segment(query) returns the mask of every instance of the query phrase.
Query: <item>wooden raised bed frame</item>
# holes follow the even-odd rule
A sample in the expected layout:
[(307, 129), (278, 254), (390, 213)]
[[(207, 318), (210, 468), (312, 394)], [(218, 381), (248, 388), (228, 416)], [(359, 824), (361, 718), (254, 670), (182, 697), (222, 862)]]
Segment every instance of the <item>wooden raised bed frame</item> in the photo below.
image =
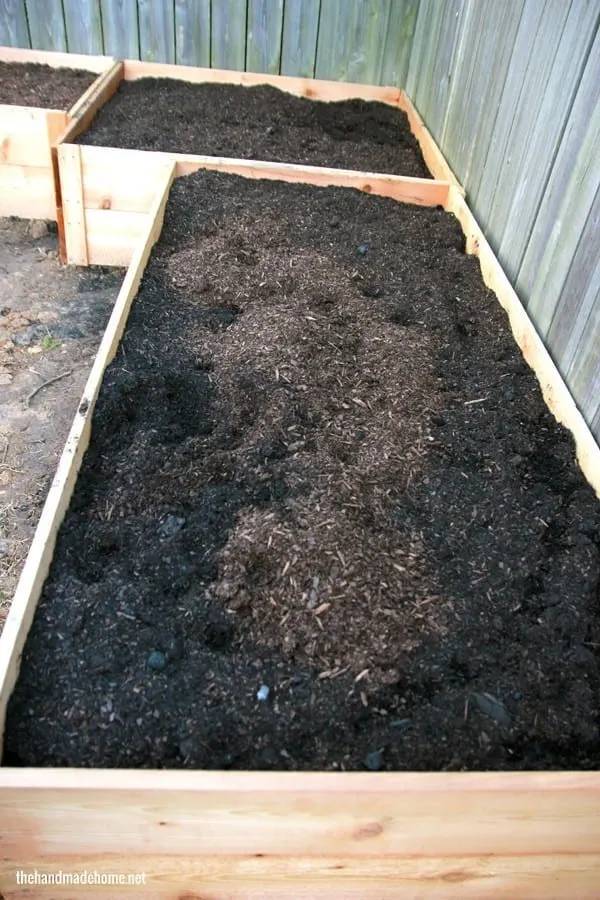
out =
[(0, 216), (57, 220), (56, 187), (58, 174), (51, 149), (68, 125), (79, 120), (85, 111), (91, 99), (97, 97), (115, 62), (111, 57), (80, 55), (0, 47), (0, 61), (14, 63), (41, 63), (55, 68), (59, 67), (85, 69), (99, 76), (69, 111), (63, 111), (14, 105), (0, 104)]
[[(285, 898), (379, 900), (410, 898), (597, 898), (600, 892), (600, 772), (510, 773), (300, 773), (15, 769), (0, 770), (0, 894), (5, 898), (22, 896), (26, 888), (16, 886), (15, 870), (146, 873), (146, 885), (126, 888), (119, 896), (188, 900), (260, 900)], [(213, 168), (214, 163), (163, 160), (155, 182), (155, 195), (85, 390), (45, 505), (0, 642), (0, 721), (3, 726), (8, 699), (17, 679), (21, 654), (53, 553), (57, 532), (68, 506), (81, 462), (90, 438), (93, 412), (104, 371), (114, 356), (151, 250), (159, 235), (172, 178), (194, 168)], [(600, 451), (457, 187), (447, 186), (444, 206), (460, 220), (469, 252), (478, 255), (484, 279), (508, 313), (514, 336), (537, 376), (550, 410), (574, 434), (580, 466), (600, 496)], [(90, 888), (60, 886), (60, 899), (83, 898)], [(344, 174), (347, 184), (363, 188), (365, 176)], [(54, 888), (35, 887), (35, 897), (57, 897)], [(249, 164), (243, 174), (261, 178), (264, 168)], [(298, 180), (307, 180), (301, 167)]]
[[(70, 124), (57, 141), (57, 151), (60, 176), (59, 226), (63, 261), (79, 265), (128, 265), (140, 236), (146, 230), (157, 177), (167, 161), (177, 162), (179, 172), (192, 171), (199, 167), (258, 177), (326, 185), (346, 186), (352, 184), (365, 190), (413, 203), (429, 205), (445, 205), (450, 184), (460, 186), (408, 97), (398, 88), (332, 82), (301, 78), (168, 65), (128, 60), (115, 67), (89, 104), (86, 116)], [(182, 154), (117, 149), (73, 144), (73, 140), (84, 133), (93, 116), (116, 90), (122, 80), (135, 80), (146, 77), (164, 77), (196, 83), (215, 82), (247, 86), (269, 84), (286, 92), (318, 101), (336, 101), (353, 98), (380, 101), (404, 110), (433, 179), (345, 171), (340, 169)]]

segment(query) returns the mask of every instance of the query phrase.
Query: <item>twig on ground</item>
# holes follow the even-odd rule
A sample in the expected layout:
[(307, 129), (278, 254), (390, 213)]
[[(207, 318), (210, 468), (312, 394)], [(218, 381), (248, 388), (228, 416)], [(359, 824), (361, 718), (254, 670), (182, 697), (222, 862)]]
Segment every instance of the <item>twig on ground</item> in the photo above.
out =
[(29, 406), (32, 399), (44, 388), (72, 374), (72, 370), (68, 370), (44, 382), (33, 390), (28, 396), (26, 400), (26, 405)]

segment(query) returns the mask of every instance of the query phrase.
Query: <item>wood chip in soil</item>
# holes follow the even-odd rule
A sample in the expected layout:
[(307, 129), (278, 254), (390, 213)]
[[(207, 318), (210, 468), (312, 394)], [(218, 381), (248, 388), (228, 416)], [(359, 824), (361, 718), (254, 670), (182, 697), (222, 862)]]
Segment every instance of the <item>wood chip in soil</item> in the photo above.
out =
[(323, 189), (201, 172), (173, 184), (162, 235), (154, 249), (116, 357), (107, 371), (95, 413), (93, 433), (24, 653), (20, 678), (9, 706), (5, 762), (28, 765), (162, 768), (460, 770), (597, 768), (598, 762), (600, 505), (575, 464), (572, 438), (546, 410), (539, 387), (514, 342), (505, 314), (481, 280), (478, 262), (465, 254), (463, 233), (452, 215), (343, 189)]
[(6, 104), (68, 111), (79, 99), (97, 77), (95, 73), (83, 70), (64, 68), (56, 68), (41, 64), (31, 63), (10, 63), (0, 61), (0, 103)]
[(99, 112), (88, 131), (76, 138), (78, 143), (131, 149), (154, 150), (314, 165), (425, 178), (431, 178), (404, 112), (387, 104), (356, 99), (327, 103), (296, 97), (267, 85), (250, 87), (222, 84), (191, 84), (177, 80), (147, 78), (129, 82), (123, 80), (113, 98)]

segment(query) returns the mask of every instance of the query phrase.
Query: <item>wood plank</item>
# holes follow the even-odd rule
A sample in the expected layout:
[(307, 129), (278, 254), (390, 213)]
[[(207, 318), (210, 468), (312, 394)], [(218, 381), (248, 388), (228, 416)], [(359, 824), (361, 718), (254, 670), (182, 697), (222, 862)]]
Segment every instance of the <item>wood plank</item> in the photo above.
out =
[(69, 52), (96, 54), (103, 54), (104, 50), (100, 4), (100, 0), (62, 0), (63, 4), (66, 31), (67, 45)]
[[(545, 90), (552, 65), (570, 6), (559, 2), (544, 4), (525, 4), (512, 50), (507, 78), (495, 114), (494, 122), (490, 121), (490, 142), (484, 165), (477, 168), (477, 179), (471, 181), (470, 187), (478, 196), (478, 213), (482, 221), (486, 223), (486, 234), (492, 245), (498, 247), (505, 231), (521, 227), (520, 209), (514, 207), (513, 186), (517, 171), (515, 158), (521, 146), (531, 140), (532, 125), (539, 107), (540, 93)], [(514, 267), (508, 268), (502, 260), (508, 275), (514, 275)], [(543, 52), (531, 52), (532, 47), (543, 48)]]
[(115, 61), (109, 57), (101, 55), (95, 56), (84, 54), (67, 53), (33, 49), (5, 47), (0, 47), (0, 61), (8, 62), (39, 63), (52, 67), (84, 69), (93, 72), (102, 73)]
[(317, 59), (315, 74), (319, 78), (370, 83), (377, 83), (379, 78), (379, 68), (380, 52), (384, 42), (389, 9), (389, 3), (374, 3), (369, 0), (329, 0), (327, 4), (321, 6)]
[(165, 164), (165, 157), (157, 153), (113, 148), (100, 148), (82, 145), (80, 149), (83, 175), (84, 207), (89, 210), (94, 209), (115, 210), (127, 212), (148, 212), (154, 200), (156, 180)]
[(25, 4), (25, 0), (0, 0), (0, 45), (12, 46), (25, 48), (30, 46), (30, 37)]
[(407, 115), (413, 135), (417, 138), (423, 157), (428, 168), (434, 178), (454, 184), (462, 191), (462, 188), (429, 131), (424, 124), (420, 116), (406, 94), (402, 91), (399, 106)]
[(122, 266), (129, 266), (149, 220), (149, 213), (127, 212), (116, 210), (85, 210), (85, 230), (89, 265)]
[(280, 70), (282, 75), (297, 76), (308, 78), (314, 77), (316, 65), (317, 39), (319, 24), (319, 15), (321, 7), (320, 0), (285, 0), (282, 42), (282, 49)]
[(149, 217), (145, 217), (145, 227), (122, 286), (83, 393), (83, 400), (72, 426), (38, 524), (0, 639), (0, 747), (3, 737), (7, 702), (18, 677), (21, 655), (34, 614), (37, 602), (52, 559), (57, 533), (69, 503), (81, 462), (90, 438), (92, 415), (105, 368), (113, 358), (126, 321), (127, 315), (152, 247), (162, 227), (162, 217), (173, 175), (174, 166), (167, 164), (160, 179), (156, 183), (156, 198)]
[(174, 11), (172, 2), (167, 4), (162, 0), (137, 0), (138, 8), (138, 22), (140, 41), (140, 57), (145, 60), (169, 63), (175, 63), (175, 32)]
[(139, 58), (140, 52), (138, 22), (138, 10), (136, 0), (101, 0), (101, 11), (103, 27), (103, 33), (105, 52), (119, 59)]
[(379, 75), (378, 82), (384, 85), (393, 85), (404, 89), (406, 84), (420, 0), (405, 0), (402, 4), (393, 0), (390, 4), (383, 46), (381, 53)]
[(212, 5), (211, 40), (211, 66), (218, 68), (244, 71), (245, 67), (246, 54), (247, 0), (219, 0)]
[(61, 51), (68, 51), (62, 3), (62, 0), (26, 0), (26, 6), (32, 46), (40, 50)]
[(0, 105), (0, 163), (7, 165), (28, 165), (38, 167), (51, 166), (50, 145), (48, 138), (49, 120), (54, 128), (57, 121), (66, 125), (66, 114), (57, 111), (53, 112), (34, 108)]
[(247, 71), (262, 72), (279, 75), (281, 63), (281, 54), (284, 0), (248, 0), (247, 14), (246, 57), (245, 67)]
[(61, 189), (64, 231), (67, 263), (74, 265), (88, 265), (87, 241), (80, 153), (80, 146), (73, 145), (62, 145), (59, 150)]
[[(498, 247), (498, 253), (509, 275), (516, 275), (520, 270), (530, 237), (534, 235), (534, 225), (556, 154), (569, 119), (586, 60), (590, 52), (600, 18), (600, 10), (592, 4), (572, 4), (552, 65), (552, 69), (542, 92), (540, 85), (535, 93), (538, 106), (537, 112), (532, 115), (530, 138), (510, 148), (513, 165), (512, 197), (513, 207), (518, 210), (518, 227), (506, 228)], [(522, 279), (519, 287), (527, 297), (532, 285)], [(556, 103), (556, 96), (561, 96), (561, 103)]]
[(458, 218), (467, 240), (467, 252), (478, 255), (484, 282), (496, 295), (508, 315), (512, 332), (526, 360), (537, 376), (546, 404), (557, 420), (572, 432), (576, 446), (577, 460), (584, 475), (600, 499), (600, 449), (542, 341), (464, 199), (453, 185), (449, 193), (450, 200), (448, 208)]
[[(27, 872), (61, 873), (77, 871), (120, 873), (134, 885), (122, 888), (122, 896), (155, 900), (198, 897), (225, 900), (393, 900), (416, 897), (427, 900), (480, 900), (484, 897), (543, 899), (575, 897), (579, 900), (596, 900), (600, 859), (598, 855), (533, 855), (473, 857), (467, 856), (360, 859), (339, 856), (285, 857), (264, 855), (260, 859), (235, 856), (221, 858), (162, 855), (99, 858), (90, 852), (79, 858), (75, 867), (71, 856), (44, 858), (30, 855), (21, 867)], [(0, 889), (10, 890), (6, 897), (30, 896), (31, 887), (15, 887), (15, 867), (0, 863)], [(63, 883), (60, 888), (60, 900), (82, 900), (91, 887), (68, 887)], [(56, 888), (35, 886), (35, 897), (44, 900), (57, 900)]]
[(42, 219), (53, 220), (56, 216), (53, 177), (51, 166), (38, 167), (30, 166), (8, 165), (0, 163), (0, 217), (16, 216), (22, 218)]
[[(553, 147), (554, 151), (552, 169), (545, 185), (531, 234), (515, 284), (517, 291), (524, 297), (536, 296), (531, 315), (537, 317), (544, 305), (541, 273), (549, 274), (554, 265), (554, 248), (561, 244), (561, 234), (556, 231), (562, 225), (568, 232), (570, 248), (574, 249), (572, 242), (577, 238), (577, 230), (581, 225), (581, 212), (578, 207), (580, 196), (582, 203), (584, 198), (582, 190), (573, 174), (576, 170), (583, 176), (584, 155), (593, 148), (597, 133), (591, 129), (597, 128), (599, 103), (598, 86), (600, 78), (600, 30), (595, 38), (573, 100), (560, 144)], [(561, 287), (550, 282), (552, 293), (549, 299), (551, 316), (554, 311), (556, 292)], [(590, 179), (597, 168), (594, 157), (590, 160), (593, 170), (587, 173), (588, 186), (585, 191), (589, 198), (590, 188)], [(569, 202), (573, 205), (577, 221), (572, 222), (565, 218)], [(568, 260), (567, 255), (562, 261), (563, 272)]]
[(122, 62), (115, 62), (108, 70), (98, 77), (92, 85), (69, 112), (69, 121), (62, 133), (57, 139), (57, 143), (68, 143), (87, 130), (93, 119), (101, 107), (107, 103), (117, 90), (123, 78), (124, 66)]
[(203, 82), (237, 84), (247, 86), (269, 84), (294, 95), (327, 102), (356, 98), (367, 100), (375, 100), (397, 106), (400, 98), (400, 89), (393, 87), (384, 87), (352, 83), (343, 83), (318, 79), (274, 75), (206, 68), (173, 66), (130, 60), (125, 60), (124, 76), (126, 80), (135, 80), (146, 77), (163, 78), (172, 78), (197, 83)]
[(211, 0), (175, 0), (175, 36), (176, 64), (181, 65), (210, 67), (211, 34)]

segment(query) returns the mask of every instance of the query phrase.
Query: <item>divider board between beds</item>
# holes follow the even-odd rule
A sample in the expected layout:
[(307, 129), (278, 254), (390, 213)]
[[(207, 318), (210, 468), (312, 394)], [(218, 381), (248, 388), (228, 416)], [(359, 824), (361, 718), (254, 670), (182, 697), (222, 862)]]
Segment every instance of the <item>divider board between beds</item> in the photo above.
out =
[(130, 81), (142, 78), (168, 78), (194, 83), (219, 83), (245, 86), (270, 85), (290, 94), (322, 102), (338, 101), (355, 98), (386, 103), (405, 112), (433, 178), (427, 179), (377, 173), (363, 173), (362, 189), (406, 202), (427, 205), (445, 205), (450, 184), (462, 189), (408, 97), (397, 88), (333, 82), (312, 79), (170, 65), (126, 60), (112, 70), (88, 105), (85, 116), (71, 123), (57, 140), (55, 150), (60, 178), (59, 225), (62, 261), (80, 265), (128, 265), (141, 234), (152, 202), (157, 174), (167, 159), (177, 162), (180, 172), (200, 166), (238, 174), (260, 170), (261, 177), (304, 182), (323, 186), (356, 184), (360, 173), (327, 167), (136, 150), (96, 147), (70, 143), (84, 133), (94, 115), (114, 94), (122, 80)]
[[(499, 896), (538, 898), (553, 896), (596, 897), (600, 878), (600, 772), (409, 773), (310, 773), (119, 771), (2, 768), (0, 772), (0, 891), (4, 897), (22, 896), (27, 888), (15, 885), (15, 870), (147, 873), (146, 885), (126, 888), (131, 897), (298, 898), (436, 898)], [(0, 716), (3, 725), (7, 702), (18, 677), (20, 658), (53, 553), (57, 533), (68, 505), (90, 436), (94, 408), (105, 369), (114, 356), (153, 245), (159, 236), (171, 184), (180, 166), (166, 160), (156, 182), (158, 190), (87, 383), (54, 480), (0, 642)], [(600, 451), (458, 189), (450, 186), (445, 206), (457, 217), (465, 233), (468, 251), (479, 256), (484, 280), (507, 311), (515, 338), (538, 378), (551, 411), (574, 434), (580, 466), (600, 497)], [(82, 898), (88, 889), (61, 884), (61, 898)], [(37, 886), (36, 897), (55, 897), (55, 889)], [(247, 177), (261, 177), (261, 169), (246, 172)]]
[(52, 147), (69, 124), (78, 118), (116, 63), (112, 57), (60, 53), (5, 47), (0, 47), (0, 62), (19, 64), (36, 63), (56, 68), (83, 69), (97, 74), (97, 78), (68, 111), (4, 104), (0, 104), (0, 216), (11, 216), (57, 220), (56, 192), (58, 173), (53, 166)]

